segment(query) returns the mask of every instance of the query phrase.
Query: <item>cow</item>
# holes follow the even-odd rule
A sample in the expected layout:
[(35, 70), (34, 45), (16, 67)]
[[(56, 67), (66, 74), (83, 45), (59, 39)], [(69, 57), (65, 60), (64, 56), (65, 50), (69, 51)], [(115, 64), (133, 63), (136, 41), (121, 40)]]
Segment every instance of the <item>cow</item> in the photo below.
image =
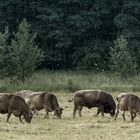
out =
[(9, 122), (9, 117), (10, 119), (11, 114), (14, 114), (17, 118), (18, 116), (20, 121), (22, 124), (22, 120), (21, 117), (23, 116), (26, 122), (29, 123), (30, 123), (32, 118), (32, 114), (29, 107), (28, 106), (23, 98), (19, 96), (12, 94), (6, 94), (4, 95), (0, 95), (0, 113), (2, 114), (6, 114), (7, 112), (7, 122)]
[(112, 96), (109, 94), (103, 91), (99, 90), (94, 90), (90, 89), (92, 90), (83, 90), (77, 91), (73, 94), (75, 94), (72, 100), (69, 100), (70, 102), (74, 100), (73, 119), (74, 117), (75, 119), (76, 111), (78, 110), (80, 118), (82, 116), (81, 111), (83, 107), (84, 106), (88, 108), (89, 109), (91, 109), (93, 107), (97, 107), (98, 109), (98, 110), (96, 115), (97, 117), (100, 112), (102, 113), (102, 116), (104, 116), (104, 113), (110, 113), (112, 117), (113, 115), (114, 117), (115, 113), (116, 105), (114, 100)]
[(54, 94), (46, 92), (42, 93), (34, 94), (30, 96), (29, 97), (27, 101), (28, 106), (30, 107), (32, 111), (36, 112), (37, 109), (38, 111), (42, 109), (46, 109), (44, 110), (46, 111), (45, 118), (49, 118), (49, 112), (50, 112), (54, 111), (54, 115), (55, 115), (59, 118), (61, 118), (62, 113), (63, 109), (64, 108), (60, 108), (58, 103), (57, 98)]
[(122, 110), (123, 112), (122, 117), (123, 115), (123, 120), (125, 121), (126, 120), (125, 117), (125, 111), (129, 111), (131, 116), (131, 120), (133, 123), (134, 118), (135, 118), (137, 113), (140, 113), (140, 100), (138, 96), (132, 94), (128, 94), (126, 95), (120, 99), (117, 105), (117, 109), (115, 117), (115, 121), (119, 113), (119, 110)]
[[(27, 104), (28, 102), (28, 101), (30, 97), (30, 96), (34, 96), (36, 94), (43, 93), (45, 92), (37, 92), (29, 90), (19, 90), (21, 91), (17, 91), (16, 94), (17, 95), (21, 96), (26, 102)], [(33, 113), (37, 115), (38, 115), (38, 110), (34, 110), (34, 112)]]

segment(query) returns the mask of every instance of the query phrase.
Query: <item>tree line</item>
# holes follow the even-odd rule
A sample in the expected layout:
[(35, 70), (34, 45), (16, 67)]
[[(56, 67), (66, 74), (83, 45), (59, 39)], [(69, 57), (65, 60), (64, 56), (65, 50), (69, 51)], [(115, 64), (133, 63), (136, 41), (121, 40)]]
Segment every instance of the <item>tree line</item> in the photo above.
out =
[[(56, 70), (61, 69), (72, 69), (102, 71), (107, 71), (111, 69), (116, 69), (116, 65), (120, 65), (123, 67), (123, 64), (130, 65), (131, 62), (132, 71), (138, 71), (140, 68), (140, 25), (140, 0), (118, 0), (114, 1), (110, 0), (51, 0), (44, 1), (40, 0), (8, 0), (6, 1), (0, 0), (0, 31), (4, 33), (5, 26), (9, 26), (9, 33), (17, 32), (19, 23), (25, 18), (31, 25), (31, 29), (33, 33), (36, 33), (36, 37), (35, 41), (39, 47), (44, 53), (43, 61), (39, 68), (44, 68)], [(126, 46), (126, 49), (120, 49), (124, 47), (116, 49), (118, 45), (117, 41), (123, 44), (119, 46)], [(118, 61), (120, 57), (116, 55), (120, 55), (122, 64), (120, 64), (120, 61), (116, 62), (116, 57)], [(125, 69), (124, 71), (128, 68), (121, 68), (118, 66), (118, 71)], [(123, 53), (116, 53), (120, 50)], [(14, 37), (10, 34), (10, 38)], [(113, 61), (114, 58), (115, 64)]]

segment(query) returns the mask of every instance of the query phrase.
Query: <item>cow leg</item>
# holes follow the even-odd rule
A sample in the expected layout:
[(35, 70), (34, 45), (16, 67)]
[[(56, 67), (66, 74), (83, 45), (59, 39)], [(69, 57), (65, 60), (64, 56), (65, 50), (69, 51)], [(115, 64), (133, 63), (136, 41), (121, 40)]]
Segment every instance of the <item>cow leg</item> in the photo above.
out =
[(104, 112), (100, 112), (102, 113), (102, 117), (104, 117)]
[(74, 106), (73, 113), (73, 117), (74, 119), (76, 114), (77, 108), (77, 106)]
[(131, 118), (132, 123), (133, 121), (133, 114), (134, 113), (130, 112)]
[(98, 116), (100, 112), (100, 111), (99, 107), (95, 116)]
[(49, 113), (48, 109), (46, 109), (46, 113), (44, 118), (50, 119), (49, 118)]
[(82, 117), (81, 112), (81, 111), (83, 107), (81, 106), (79, 106), (78, 111), (80, 117)]
[(134, 113), (133, 120), (136, 116), (136, 113)]
[(119, 111), (119, 107), (117, 105), (117, 111), (114, 119), (116, 120), (117, 116), (118, 118)]
[(101, 111), (103, 118), (104, 116), (104, 106), (100, 106), (97, 111), (96, 117), (97, 116), (100, 114)]
[[(135, 117), (136, 117), (136, 113), (130, 112), (131, 118), (132, 123)], [(133, 114), (134, 114), (134, 115), (133, 116)]]
[(124, 122), (126, 120), (125, 117), (125, 110), (124, 110), (122, 115), (123, 117)]
[(100, 108), (99, 108), (101, 113), (102, 113), (103, 118), (104, 116), (104, 106), (100, 106)]
[(19, 117), (20, 122), (23, 123), (21, 118), (21, 114)]
[(7, 118), (7, 122), (9, 122), (9, 119), (12, 113), (12, 111), (8, 111)]

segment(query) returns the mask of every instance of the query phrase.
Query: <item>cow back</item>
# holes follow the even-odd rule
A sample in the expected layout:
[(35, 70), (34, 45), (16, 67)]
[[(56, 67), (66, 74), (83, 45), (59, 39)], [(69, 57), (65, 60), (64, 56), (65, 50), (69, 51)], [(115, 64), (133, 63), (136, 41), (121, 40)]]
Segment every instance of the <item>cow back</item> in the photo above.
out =
[(89, 109), (93, 107), (98, 107), (99, 105), (99, 103), (100, 99), (99, 101), (100, 98), (99, 94), (100, 90), (81, 90), (76, 92), (75, 93), (74, 100), (74, 104), (77, 106), (85, 106), (89, 108)]

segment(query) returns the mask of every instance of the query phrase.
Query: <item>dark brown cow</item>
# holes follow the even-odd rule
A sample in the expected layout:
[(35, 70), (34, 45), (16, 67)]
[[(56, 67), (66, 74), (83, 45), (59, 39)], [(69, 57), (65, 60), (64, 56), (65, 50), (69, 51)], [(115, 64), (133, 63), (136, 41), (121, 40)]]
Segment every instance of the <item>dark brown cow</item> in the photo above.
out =
[(54, 115), (55, 115), (59, 118), (61, 118), (62, 112), (63, 109), (59, 107), (59, 105), (57, 99), (55, 95), (51, 93), (47, 93), (48, 92), (44, 93), (41, 93), (32, 95), (28, 98), (27, 103), (30, 107), (32, 111), (33, 109), (34, 111), (38, 110), (45, 109), (46, 111), (45, 119), (46, 117), (49, 118), (49, 112), (50, 112), (54, 111)]
[(123, 114), (122, 114), (124, 121), (126, 120), (125, 117), (125, 111), (129, 111), (131, 116), (131, 120), (133, 123), (133, 121), (136, 116), (137, 111), (139, 114), (140, 112), (140, 100), (138, 96), (130, 94), (129, 94), (127, 95), (126, 95), (119, 100), (117, 106), (117, 111), (115, 116), (115, 120), (116, 119), (119, 113), (119, 109), (123, 111)]
[(0, 113), (3, 114), (8, 113), (7, 116), (7, 122), (8, 122), (10, 117), (12, 113), (17, 117), (19, 117), (20, 122), (22, 122), (21, 116), (23, 115), (23, 116), (26, 121), (26, 122), (30, 123), (32, 118), (32, 114), (29, 107), (28, 106), (25, 102), (25, 100), (19, 96), (11, 94), (7, 95), (9, 94), (5, 95), (0, 95)]
[(104, 113), (110, 113), (112, 117), (113, 115), (114, 117), (115, 113), (116, 105), (114, 101), (112, 96), (109, 94), (103, 91), (97, 90), (79, 90), (81, 91), (76, 91), (74, 96), (72, 100), (68, 100), (70, 101), (74, 100), (74, 105), (73, 116), (74, 118), (77, 110), (78, 110), (80, 118), (82, 116), (81, 113), (81, 111), (83, 107), (84, 106), (90, 109), (90, 108), (94, 107), (98, 107), (98, 110), (96, 116), (101, 112), (103, 117), (104, 115)]

